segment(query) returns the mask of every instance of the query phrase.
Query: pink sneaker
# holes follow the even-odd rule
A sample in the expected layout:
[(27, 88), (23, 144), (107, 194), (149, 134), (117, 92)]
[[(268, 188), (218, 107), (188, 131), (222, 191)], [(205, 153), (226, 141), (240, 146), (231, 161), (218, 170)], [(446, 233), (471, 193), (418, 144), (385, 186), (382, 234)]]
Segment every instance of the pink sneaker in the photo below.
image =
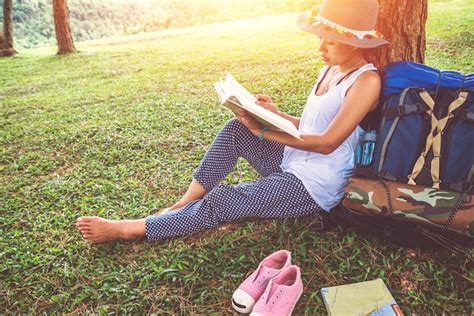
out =
[(260, 297), (265, 290), (270, 280), (276, 276), (285, 268), (291, 265), (291, 253), (286, 250), (280, 250), (268, 256), (261, 261), (257, 269), (248, 277), (240, 285), (234, 293), (232, 297), (232, 305), (235, 310), (240, 313), (250, 313), (255, 303)]
[(291, 315), (292, 312), (303, 291), (303, 287), (299, 266), (291, 265), (286, 268), (277, 276), (270, 281), (267, 287), (255, 305), (250, 316), (267, 316), (276, 315), (280, 316), (287, 315)]

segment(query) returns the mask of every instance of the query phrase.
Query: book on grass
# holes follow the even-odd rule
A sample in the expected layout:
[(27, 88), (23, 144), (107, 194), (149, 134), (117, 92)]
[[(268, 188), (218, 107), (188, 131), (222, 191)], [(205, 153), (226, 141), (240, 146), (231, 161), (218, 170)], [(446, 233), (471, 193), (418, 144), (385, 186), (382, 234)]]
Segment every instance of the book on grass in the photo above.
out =
[(240, 108), (245, 110), (252, 116), (268, 128), (285, 132), (296, 138), (301, 139), (300, 135), (298, 130), (292, 122), (256, 104), (257, 99), (240, 84), (236, 81), (230, 73), (228, 73), (225, 80), (216, 82), (214, 85), (215, 88), (221, 103), (235, 113)]
[(328, 312), (329, 316), (350, 315), (391, 316), (403, 316), (403, 312), (398, 305), (385, 285), (382, 279), (378, 278), (377, 280), (344, 285), (324, 288), (320, 289)]

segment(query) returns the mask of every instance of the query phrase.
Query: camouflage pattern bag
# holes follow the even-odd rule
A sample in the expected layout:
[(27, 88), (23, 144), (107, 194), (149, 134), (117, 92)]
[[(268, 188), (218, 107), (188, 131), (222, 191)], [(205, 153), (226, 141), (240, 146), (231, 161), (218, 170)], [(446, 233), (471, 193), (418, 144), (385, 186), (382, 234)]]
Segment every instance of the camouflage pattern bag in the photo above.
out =
[(344, 218), (359, 222), (367, 222), (366, 226), (375, 230), (379, 228), (370, 226), (388, 226), (393, 235), (399, 235), (394, 227), (403, 227), (405, 236), (411, 230), (420, 230), (422, 234), (437, 243), (451, 244), (450, 240), (457, 240), (458, 244), (474, 246), (474, 202), (473, 195), (467, 191), (463, 193), (451, 191), (376, 179), (354, 178), (353, 176), (345, 190), (345, 198), (336, 213), (347, 212), (352, 214), (343, 214)]

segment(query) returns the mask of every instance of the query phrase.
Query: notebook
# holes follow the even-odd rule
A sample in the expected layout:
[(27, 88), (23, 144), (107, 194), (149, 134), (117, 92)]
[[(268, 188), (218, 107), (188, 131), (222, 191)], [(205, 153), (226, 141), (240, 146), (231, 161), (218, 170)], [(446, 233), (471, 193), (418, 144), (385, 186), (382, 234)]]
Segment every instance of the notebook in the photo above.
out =
[(324, 288), (320, 289), (329, 315), (334, 316), (345, 315), (343, 316), (356, 315), (385, 316), (403, 316), (403, 313), (381, 278), (375, 280), (338, 286)]

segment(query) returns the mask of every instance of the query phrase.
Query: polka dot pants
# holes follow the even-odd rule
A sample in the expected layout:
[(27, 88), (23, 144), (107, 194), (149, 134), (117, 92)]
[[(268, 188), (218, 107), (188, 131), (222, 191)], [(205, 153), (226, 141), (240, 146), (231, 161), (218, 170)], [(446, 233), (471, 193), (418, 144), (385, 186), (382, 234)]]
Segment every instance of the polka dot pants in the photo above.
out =
[[(205, 155), (198, 168), (194, 171), (193, 176), (208, 192), (203, 198), (189, 203), (183, 207), (162, 215), (154, 215), (147, 217), (145, 223), (147, 240), (158, 240), (185, 235), (212, 228), (222, 223), (230, 222), (248, 218), (290, 218), (318, 213), (321, 209), (311, 197), (297, 177), (290, 173), (282, 172), (279, 166), (282, 161), (284, 146), (278, 143), (265, 140), (261, 141), (235, 118), (227, 123), (218, 134)], [(227, 185), (219, 184), (233, 169), (239, 157), (243, 157), (252, 165), (262, 178), (253, 181), (241, 183), (237, 185)]]

